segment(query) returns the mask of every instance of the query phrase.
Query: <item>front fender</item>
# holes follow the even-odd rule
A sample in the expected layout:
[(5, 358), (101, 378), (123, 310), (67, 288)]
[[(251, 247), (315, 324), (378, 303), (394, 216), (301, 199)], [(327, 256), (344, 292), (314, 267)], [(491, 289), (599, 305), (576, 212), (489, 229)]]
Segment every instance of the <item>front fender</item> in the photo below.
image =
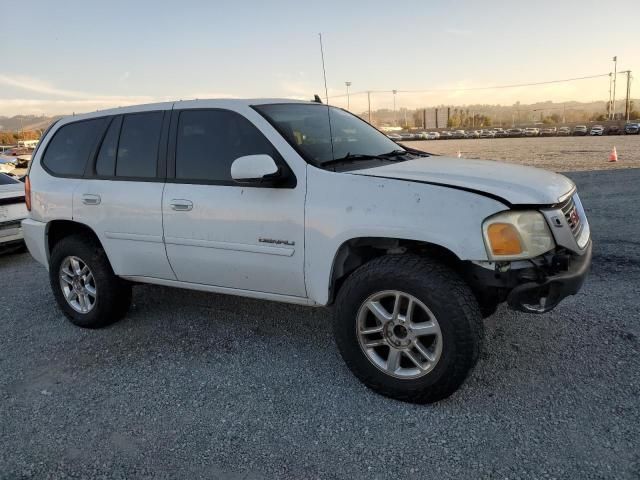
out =
[(508, 208), (504, 204), (494, 199), (459, 189), (400, 180), (355, 175), (325, 171), (314, 167), (309, 167), (305, 219), (305, 279), (307, 291), (312, 300), (321, 305), (328, 304), (332, 269), (335, 257), (341, 245), (354, 238), (371, 237), (401, 239), (431, 243), (448, 249), (462, 260), (488, 260), (482, 235), (482, 223), (485, 218)]

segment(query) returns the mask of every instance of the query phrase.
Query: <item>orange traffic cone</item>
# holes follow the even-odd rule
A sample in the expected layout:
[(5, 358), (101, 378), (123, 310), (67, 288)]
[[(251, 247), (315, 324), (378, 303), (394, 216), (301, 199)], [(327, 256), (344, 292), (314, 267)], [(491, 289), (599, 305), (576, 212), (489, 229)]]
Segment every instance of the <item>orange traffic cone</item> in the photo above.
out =
[(457, 158), (462, 158), (462, 155), (460, 150), (458, 150), (457, 154)]
[(614, 146), (609, 156), (609, 162), (616, 162), (618, 161), (618, 157), (616, 149), (616, 147)]

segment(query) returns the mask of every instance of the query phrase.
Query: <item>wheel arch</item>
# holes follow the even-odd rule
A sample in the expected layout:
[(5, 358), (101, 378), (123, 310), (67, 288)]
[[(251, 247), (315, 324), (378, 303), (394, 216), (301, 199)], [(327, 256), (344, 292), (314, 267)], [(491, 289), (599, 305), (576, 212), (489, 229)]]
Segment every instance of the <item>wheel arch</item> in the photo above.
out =
[(333, 303), (342, 284), (351, 273), (361, 266), (375, 258), (390, 254), (400, 255), (409, 253), (432, 256), (440, 261), (457, 269), (462, 265), (462, 261), (453, 251), (439, 244), (418, 240), (387, 237), (356, 237), (345, 241), (339, 246), (334, 256), (330, 272), (328, 287), (328, 305)]
[(47, 260), (49, 260), (52, 251), (56, 244), (66, 237), (73, 235), (84, 235), (91, 238), (104, 250), (102, 243), (93, 229), (87, 225), (73, 220), (52, 220), (47, 223), (46, 236)]

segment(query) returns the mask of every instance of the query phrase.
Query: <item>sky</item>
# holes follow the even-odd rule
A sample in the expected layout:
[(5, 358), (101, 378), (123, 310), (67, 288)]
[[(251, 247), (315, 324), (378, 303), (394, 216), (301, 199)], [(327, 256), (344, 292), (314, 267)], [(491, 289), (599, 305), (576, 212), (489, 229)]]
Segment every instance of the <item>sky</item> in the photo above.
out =
[[(316, 93), (325, 97), (318, 33), (322, 31), (329, 102), (346, 107), (346, 80), (351, 82), (350, 108), (355, 111), (367, 110), (367, 94), (357, 93), (373, 89), (372, 108), (392, 108), (395, 88), (397, 109), (479, 103), (507, 105), (540, 101), (608, 100), (609, 77), (538, 86), (481, 90), (477, 88), (599, 75), (613, 71), (612, 56), (618, 56), (618, 70), (632, 70), (639, 80), (632, 83), (632, 96), (640, 97), (640, 9), (637, 1), (620, 0), (612, 4), (600, 0), (520, 1), (323, 1), (238, 0), (234, 1), (68, 1), (33, 1), (13, 3), (11, 19), (0, 31), (0, 115), (31, 114), (69, 114), (140, 103), (193, 98), (245, 98), (276, 97), (309, 99)], [(622, 98), (626, 88), (626, 75), (618, 75), (617, 98)]]

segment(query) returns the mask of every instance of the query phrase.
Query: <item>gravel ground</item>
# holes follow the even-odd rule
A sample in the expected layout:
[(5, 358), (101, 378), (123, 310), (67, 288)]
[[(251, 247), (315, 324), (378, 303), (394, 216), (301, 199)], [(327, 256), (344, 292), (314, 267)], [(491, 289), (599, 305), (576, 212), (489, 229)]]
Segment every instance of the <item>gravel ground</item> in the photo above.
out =
[[(459, 150), (463, 157), (505, 161), (511, 163), (519, 163), (561, 172), (592, 170), (608, 170), (640, 167), (640, 135), (625, 135), (624, 136), (582, 137), (505, 138), (491, 139), (475, 139), (432, 141), (418, 141), (406, 142), (407, 146), (442, 155), (456, 156)], [(609, 154), (615, 145), (619, 160), (615, 163), (608, 163)]]
[(90, 331), (71, 326), (54, 306), (45, 271), (26, 254), (0, 256), (0, 478), (135, 478), (282, 479), (575, 478), (638, 478), (640, 474), (640, 327), (639, 318), (640, 278), (639, 218), (635, 208), (640, 199), (640, 169), (608, 172), (584, 172), (570, 175), (577, 181), (594, 231), (595, 255), (592, 273), (580, 294), (564, 301), (555, 311), (541, 316), (530, 316), (503, 309), (486, 321), (486, 344), (480, 362), (463, 388), (448, 400), (427, 407), (407, 404), (380, 397), (363, 387), (345, 368), (331, 339), (330, 311), (150, 286), (134, 288), (134, 306), (126, 319), (106, 329)]

